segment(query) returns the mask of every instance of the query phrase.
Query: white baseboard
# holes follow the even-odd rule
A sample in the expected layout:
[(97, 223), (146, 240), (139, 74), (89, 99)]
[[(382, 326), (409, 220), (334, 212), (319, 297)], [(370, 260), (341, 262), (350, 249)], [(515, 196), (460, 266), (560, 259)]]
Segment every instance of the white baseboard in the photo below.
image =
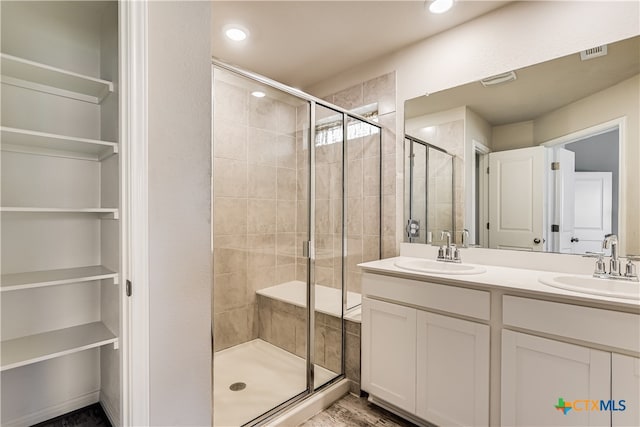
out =
[(81, 408), (99, 402), (99, 391), (95, 391), (53, 406), (51, 406), (34, 413), (12, 420), (7, 421), (3, 423), (3, 427), (23, 427), (30, 426)]
[(119, 411), (116, 411), (117, 406), (116, 408), (112, 403), (110, 399), (104, 393), (100, 393), (100, 403), (104, 411), (107, 416), (113, 427), (120, 427), (120, 422)]
[(345, 378), (327, 388), (303, 401), (290, 410), (287, 411), (280, 416), (270, 421), (266, 425), (269, 427), (282, 427), (298, 425), (325, 409), (349, 392), (349, 386), (350, 380)]

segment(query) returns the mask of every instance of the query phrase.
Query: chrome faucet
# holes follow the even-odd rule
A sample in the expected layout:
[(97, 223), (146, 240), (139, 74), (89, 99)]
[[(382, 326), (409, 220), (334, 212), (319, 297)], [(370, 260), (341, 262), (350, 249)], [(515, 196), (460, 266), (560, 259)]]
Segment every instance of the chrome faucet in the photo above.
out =
[(618, 244), (618, 240), (617, 235), (613, 234), (606, 234), (602, 246), (603, 249), (611, 249), (611, 255), (609, 273), (610, 276), (620, 276), (620, 262), (618, 256), (617, 250)]
[(437, 261), (452, 262), (460, 263), (461, 261), (459, 249), (455, 246), (457, 245), (451, 243), (452, 233), (448, 230), (442, 230), (440, 238), (443, 239), (446, 237), (446, 246), (440, 246), (438, 252)]
[(595, 269), (593, 276), (599, 278), (632, 281), (638, 282), (637, 270), (633, 261), (637, 259), (635, 256), (627, 256), (627, 261), (624, 273), (622, 273), (621, 264), (618, 252), (618, 237), (614, 234), (607, 234), (602, 244), (602, 249), (611, 249), (611, 258), (609, 264), (609, 272), (606, 271), (606, 265), (603, 259), (603, 253), (591, 254), (598, 256)]

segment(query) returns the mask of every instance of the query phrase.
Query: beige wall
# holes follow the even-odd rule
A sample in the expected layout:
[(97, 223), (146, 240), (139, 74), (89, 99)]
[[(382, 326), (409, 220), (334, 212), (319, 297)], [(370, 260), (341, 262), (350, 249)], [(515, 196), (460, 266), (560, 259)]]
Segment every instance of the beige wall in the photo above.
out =
[[(149, 425), (198, 426), (210, 425), (212, 408), (211, 363), (211, 293), (212, 273), (211, 250), (211, 82), (210, 45), (211, 17), (209, 2), (167, 2), (148, 3), (148, 93), (149, 243)], [(134, 366), (134, 370), (148, 367)]]
[(501, 151), (522, 148), (529, 147), (534, 145), (534, 122), (531, 120), (527, 121), (492, 127), (492, 139), (491, 141), (492, 151)]

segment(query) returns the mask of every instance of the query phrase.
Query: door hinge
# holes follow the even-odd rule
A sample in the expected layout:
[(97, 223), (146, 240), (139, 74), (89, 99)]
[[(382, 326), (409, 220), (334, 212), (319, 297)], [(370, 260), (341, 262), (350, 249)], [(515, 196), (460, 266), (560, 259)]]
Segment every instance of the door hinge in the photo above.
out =
[(551, 227), (551, 232), (559, 232), (560, 230), (560, 229), (558, 224), (552, 224)]
[(551, 165), (551, 170), (556, 171), (556, 170), (560, 170), (560, 162), (552, 162)]
[(132, 283), (130, 280), (126, 280), (126, 294), (129, 298), (132, 294)]
[(490, 228), (490, 224), (488, 221), (486, 224), (486, 229), (489, 230)]
[(486, 169), (486, 173), (489, 174), (490, 173), (490, 169), (488, 166)]

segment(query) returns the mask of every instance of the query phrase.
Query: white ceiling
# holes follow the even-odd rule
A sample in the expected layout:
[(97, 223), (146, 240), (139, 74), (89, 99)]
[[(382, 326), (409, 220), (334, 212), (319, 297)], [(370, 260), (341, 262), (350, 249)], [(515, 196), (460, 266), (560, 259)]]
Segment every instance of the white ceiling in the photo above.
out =
[[(215, 58), (265, 76), (294, 87), (304, 88), (366, 61), (392, 52), (475, 18), (508, 3), (507, 1), (457, 1), (449, 12), (441, 15), (434, 15), (425, 10), (424, 1), (214, 1), (212, 7), (212, 54)], [(223, 36), (223, 27), (237, 23), (250, 31), (250, 37), (242, 42), (231, 42)]]

